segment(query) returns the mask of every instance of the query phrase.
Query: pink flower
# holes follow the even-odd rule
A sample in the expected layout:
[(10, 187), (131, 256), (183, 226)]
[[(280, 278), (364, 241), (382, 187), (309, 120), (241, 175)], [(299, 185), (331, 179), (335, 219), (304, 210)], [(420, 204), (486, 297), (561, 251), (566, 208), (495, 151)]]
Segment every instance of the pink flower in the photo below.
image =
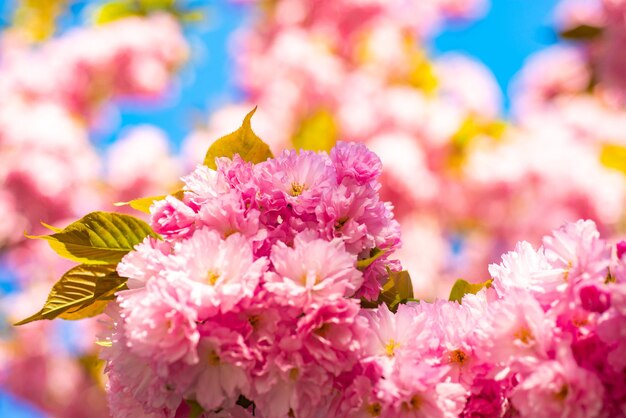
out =
[(475, 352), (481, 359), (487, 362), (515, 367), (519, 365), (528, 366), (548, 358), (548, 354), (552, 347), (554, 335), (554, 323), (545, 313), (537, 301), (528, 293), (520, 291), (509, 293), (506, 298), (491, 302), (485, 316), (486, 320), (480, 322), (476, 330), (477, 346)]
[(244, 365), (250, 361), (250, 356), (241, 336), (224, 328), (219, 328), (219, 324), (211, 324), (209, 335), (203, 336), (198, 349), (200, 361), (192, 368), (184, 372), (193, 376), (193, 388), (186, 392), (185, 396), (195, 400), (207, 411), (217, 409), (221, 406), (232, 405), (236, 401), (240, 394), (248, 394), (250, 389), (250, 376)]
[(581, 288), (579, 294), (582, 307), (591, 312), (604, 313), (611, 305), (611, 294), (607, 291), (599, 286), (590, 285)]
[(493, 264), (489, 266), (489, 272), (493, 279), (493, 286), (501, 297), (507, 297), (507, 293), (512, 289), (526, 290), (530, 293), (545, 307), (549, 306), (561, 298), (567, 285), (563, 277), (563, 269), (553, 267), (548, 261), (542, 249), (535, 251), (530, 243), (521, 242), (516, 245), (515, 251), (503, 255), (501, 265)]
[(478, 378), (472, 383), (471, 392), (463, 411), (459, 416), (461, 418), (480, 418), (499, 417), (504, 416), (509, 406), (505, 391), (506, 386), (502, 382), (498, 382), (492, 379)]
[(390, 253), (400, 246), (400, 234), (399, 225), (393, 217), (393, 207), (385, 202), (380, 202), (376, 188), (369, 185), (359, 186), (347, 186), (343, 184), (323, 195), (319, 204), (315, 210), (319, 230), (324, 238), (338, 237), (342, 239), (350, 252), (356, 255), (364, 254), (365, 258), (369, 257), (369, 251), (376, 247)]
[(198, 165), (194, 171), (188, 175), (183, 177), (185, 196), (184, 200), (194, 208), (199, 208), (204, 201), (209, 198), (214, 198), (228, 192), (231, 189), (225, 179), (217, 171), (209, 169), (206, 165)]
[[(366, 361), (372, 361), (381, 365), (384, 372), (389, 373), (395, 362), (395, 357), (409, 358), (416, 353), (412, 348), (415, 340), (422, 341), (421, 336), (428, 324), (426, 315), (420, 313), (415, 304), (400, 305), (396, 314), (392, 313), (385, 304), (381, 304), (376, 310), (361, 310), (361, 316), (367, 320), (368, 330), (363, 336), (362, 341)], [(428, 347), (421, 347), (426, 351)]]
[(265, 258), (254, 259), (251, 243), (239, 233), (232, 234), (223, 240), (217, 232), (204, 228), (196, 231), (190, 238), (176, 243), (174, 247), (174, 263), (165, 274), (170, 280), (179, 280), (188, 281), (192, 297), (199, 310), (199, 320), (219, 312), (224, 313), (232, 309), (241, 301), (252, 297), (260, 279), (267, 267), (267, 262)]
[(342, 183), (346, 179), (350, 179), (360, 186), (377, 180), (382, 171), (382, 164), (378, 156), (366, 148), (363, 144), (338, 142), (330, 153), (330, 157), (334, 165), (337, 176), (338, 183)]
[(255, 166), (255, 170), (261, 195), (260, 202), (269, 209), (281, 209), (285, 207), (290, 208), (298, 215), (312, 212), (323, 194), (329, 191), (336, 185), (336, 176), (331, 161), (327, 156), (309, 151), (302, 151), (298, 154), (294, 151), (285, 151), (275, 159), (264, 162)]
[(349, 371), (360, 358), (362, 354), (361, 349), (362, 336), (366, 331), (366, 324), (362, 317), (358, 317), (359, 305), (356, 300), (337, 299), (319, 307), (319, 309), (311, 310), (298, 320), (295, 337), (302, 341), (304, 350), (322, 367), (330, 373), (337, 376), (343, 372)]
[(255, 398), (258, 407), (266, 417), (287, 417), (291, 410), (292, 415), (305, 418), (315, 418), (318, 411), (325, 407), (325, 403), (329, 398), (333, 390), (331, 376), (321, 368), (313, 364), (304, 363), (303, 359), (293, 356), (281, 356), (270, 359), (272, 363), (269, 375), (265, 380), (258, 379), (255, 388)]
[(402, 418), (425, 417), (433, 417), (448, 418), (456, 417), (463, 411), (467, 398), (467, 392), (460, 384), (444, 381), (443, 376), (446, 372), (446, 368), (433, 367), (424, 363), (410, 364), (397, 363), (392, 375), (389, 380), (381, 381), (381, 387), (380, 399), (383, 406), (383, 412), (380, 416), (392, 416)]
[(604, 240), (601, 240), (594, 222), (589, 220), (580, 220), (575, 223), (569, 223), (554, 231), (552, 236), (546, 236), (543, 240), (546, 257), (553, 266), (564, 269), (564, 279), (572, 281), (587, 281), (603, 283), (607, 276), (611, 250)]
[(173, 363), (180, 360), (190, 364), (197, 362), (198, 358), (196, 349), (199, 341), (199, 335), (196, 324), (198, 320), (197, 312), (190, 299), (190, 288), (180, 283), (169, 282), (164, 279), (157, 279), (149, 281), (145, 289), (132, 290), (120, 292), (118, 296), (121, 317), (123, 318), (128, 347), (130, 351), (157, 363)]
[(265, 288), (276, 295), (286, 304), (298, 306), (313, 304), (322, 304), (337, 298), (352, 296), (360, 286), (363, 280), (361, 272), (356, 269), (354, 256), (347, 252), (342, 241), (338, 240), (327, 241), (316, 238), (312, 234), (302, 233), (295, 237), (293, 247), (289, 247), (282, 242), (277, 243), (272, 249), (270, 258), (275, 272), (269, 272), (265, 277)]
[(168, 257), (172, 250), (170, 242), (160, 241), (150, 236), (145, 238), (143, 242), (135, 246), (135, 251), (128, 252), (117, 266), (117, 271), (120, 276), (128, 278), (127, 284), (130, 289), (144, 287), (148, 280), (159, 275), (170, 261)]
[(154, 202), (150, 208), (151, 216), (151, 226), (156, 233), (166, 236), (176, 236), (185, 237), (189, 236), (194, 229), (197, 217), (196, 213), (187, 205), (173, 196), (166, 196), (165, 199)]
[(123, 332), (124, 321), (119, 316), (115, 308), (109, 308), (107, 312), (112, 317), (111, 330), (103, 341), (109, 342), (110, 346), (103, 348), (101, 355), (107, 362), (105, 371), (109, 377), (108, 395), (112, 414), (114, 418), (132, 418), (141, 410), (149, 416), (154, 413), (159, 417), (173, 417), (175, 411), (182, 400), (183, 387), (176, 387), (172, 380), (168, 381), (168, 377), (159, 376), (150, 359), (145, 359), (127, 350), (127, 342)]
[(259, 230), (259, 222), (260, 212), (255, 209), (246, 209), (246, 206), (240, 195), (234, 191), (222, 194), (218, 197), (210, 198), (203, 202), (198, 214), (198, 223), (220, 233), (223, 237), (227, 237), (232, 234), (238, 232), (244, 236), (255, 241), (263, 241), (267, 235), (265, 230)]
[(563, 347), (558, 352), (557, 359), (544, 361), (538, 364), (529, 375), (522, 378), (520, 382), (511, 392), (511, 400), (513, 405), (523, 416), (536, 417), (591, 418), (600, 416), (602, 408), (603, 388), (596, 376), (577, 365), (568, 348)]

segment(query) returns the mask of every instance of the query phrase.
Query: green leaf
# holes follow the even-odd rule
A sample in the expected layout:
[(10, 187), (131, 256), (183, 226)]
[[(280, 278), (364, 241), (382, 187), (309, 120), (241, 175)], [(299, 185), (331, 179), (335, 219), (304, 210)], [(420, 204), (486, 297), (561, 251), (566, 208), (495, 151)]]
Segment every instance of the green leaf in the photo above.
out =
[(357, 260), (356, 265), (356, 266), (359, 270), (363, 270), (370, 266), (370, 265), (380, 257), (386, 253), (387, 252), (376, 247), (370, 251), (370, 257), (361, 260)]
[(102, 5), (96, 9), (93, 16), (93, 20), (95, 24), (100, 25), (131, 16), (139, 14), (139, 10), (137, 6), (130, 2), (121, 0), (123, 1), (112, 1)]
[(380, 304), (385, 303), (392, 312), (396, 312), (399, 305), (412, 301), (420, 302), (414, 298), (411, 278), (407, 271), (401, 271), (397, 272), (388, 270), (389, 276), (387, 281), (383, 287), (377, 300), (373, 301), (361, 298), (360, 302), (362, 309), (372, 309), (377, 308)]
[(75, 267), (66, 272), (57, 283), (53, 286), (43, 307), (39, 312), (15, 324), (21, 325), (38, 320), (59, 318), (68, 319), (80, 319), (93, 316), (102, 312), (108, 303), (113, 299), (116, 292), (125, 288), (127, 279), (121, 277), (116, 273), (116, 264), (102, 265), (83, 265)]
[(243, 160), (254, 163), (258, 163), (273, 157), (268, 145), (261, 140), (253, 131), (251, 127), (251, 118), (256, 111), (256, 107), (251, 111), (245, 117), (241, 127), (232, 133), (218, 139), (211, 145), (207, 152), (203, 163), (211, 169), (217, 169), (215, 159), (219, 157), (227, 157), (231, 158), (238, 153)]
[(194, 400), (186, 400), (187, 405), (189, 406), (190, 412), (188, 418), (197, 418), (199, 417), (205, 412), (201, 405), (196, 401)]
[(492, 280), (488, 280), (482, 283), (470, 283), (462, 279), (458, 279), (455, 283), (452, 288), (449, 298), (450, 301), (455, 301), (461, 303), (463, 297), (467, 294), (477, 294), (481, 289), (490, 287)]
[[(120, 202), (114, 203), (114, 206), (120, 207), (121, 206), (129, 206), (134, 209), (145, 213), (149, 214), (151, 205), (156, 201), (164, 200), (168, 195), (161, 195), (159, 196), (154, 196), (135, 199), (125, 202)], [(181, 201), (184, 195), (184, 190), (179, 190), (170, 194)]]
[(55, 232), (60, 232), (63, 230), (60, 228), (58, 228), (48, 224), (42, 221), (40, 221), (40, 224), (51, 231), (57, 233)]
[(329, 151), (335, 146), (339, 133), (337, 125), (331, 113), (325, 110), (320, 110), (304, 120), (302, 122), (298, 131), (292, 139), (293, 144), (296, 149), (302, 149), (316, 151)]
[(560, 33), (560, 35), (563, 39), (580, 41), (591, 40), (601, 36), (603, 32), (603, 28), (595, 26), (587, 25), (583, 24), (566, 30)]
[(412, 284), (410, 276), (407, 271), (401, 271), (397, 272), (391, 271), (389, 274), (389, 279), (383, 287), (379, 300), (385, 303), (391, 311), (395, 312), (399, 304), (405, 303), (414, 298)]
[(41, 236), (33, 236), (25, 235), (29, 238), (38, 238), (47, 240), (52, 248), (60, 255), (74, 261), (87, 264), (116, 264), (136, 245), (142, 242), (146, 236), (159, 237), (151, 229), (149, 225), (141, 220), (131, 216), (122, 214), (102, 212), (93, 212), (71, 224), (62, 230), (51, 235)]

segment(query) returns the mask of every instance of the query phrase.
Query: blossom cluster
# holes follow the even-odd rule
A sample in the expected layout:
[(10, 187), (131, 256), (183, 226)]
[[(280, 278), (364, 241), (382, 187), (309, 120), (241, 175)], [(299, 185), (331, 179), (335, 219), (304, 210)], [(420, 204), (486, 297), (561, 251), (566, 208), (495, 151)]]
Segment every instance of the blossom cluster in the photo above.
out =
[[(379, 201), (381, 165), (377, 157), (361, 144), (339, 143), (329, 154), (286, 151), (279, 156), (254, 165), (238, 158), (218, 158), (215, 172), (203, 165), (184, 178), (183, 200), (169, 196), (151, 206), (151, 224), (164, 240), (150, 237), (125, 256), (116, 269), (121, 276), (128, 277), (128, 289), (117, 293), (117, 303), (109, 309), (112, 325), (104, 341), (110, 405), (113, 417), (183, 417), (193, 412), (206, 417), (323, 418), (346, 417), (468, 417), (519, 416), (598, 417), (626, 415), (626, 366), (620, 354), (625, 347), (626, 303), (626, 242), (612, 246), (601, 238), (593, 221), (569, 223), (545, 237), (539, 250), (523, 241), (489, 268), (491, 278), (476, 294), (468, 293), (459, 300), (401, 303), (394, 314), (385, 303), (372, 310), (365, 300), (375, 300), (391, 272), (401, 267), (389, 257), (400, 244), (398, 229), (389, 205)], [(358, 265), (376, 250), (384, 252), (365, 267)]]
[(518, 243), (514, 250), (503, 255), (501, 263), (489, 265), (490, 285), (476, 294), (466, 294), (459, 303), (452, 301), (420, 302), (401, 305), (394, 316), (383, 306), (376, 311), (360, 313), (368, 320), (371, 335), (362, 342), (372, 351), (361, 362), (364, 371), (338, 399), (334, 411), (324, 416), (439, 417), (617, 417), (626, 416), (625, 365), (621, 353), (626, 342), (624, 307), (626, 258), (622, 258), (626, 244), (623, 240), (613, 247), (601, 239), (594, 222), (581, 220), (565, 225), (543, 239), (543, 245), (537, 249), (525, 241)]
[(164, 238), (160, 241), (150, 237), (123, 258), (117, 269), (121, 277), (127, 277), (130, 290), (119, 292), (109, 348), (103, 352), (108, 364), (111, 411), (116, 417), (173, 416), (183, 399), (196, 402), (207, 412), (234, 407), (240, 396), (255, 402), (255, 408), (268, 416), (312, 417), (341, 386), (361, 355), (360, 335), (367, 328), (359, 318), (360, 298), (376, 300), (388, 275), (401, 267), (389, 257), (400, 244), (398, 223), (393, 219), (390, 205), (379, 199), (381, 165), (379, 159), (362, 145), (339, 143), (330, 154), (286, 151), (279, 156), (254, 165), (239, 158), (218, 158), (216, 172), (202, 165), (186, 178), (182, 201), (170, 196), (151, 206), (151, 227)]

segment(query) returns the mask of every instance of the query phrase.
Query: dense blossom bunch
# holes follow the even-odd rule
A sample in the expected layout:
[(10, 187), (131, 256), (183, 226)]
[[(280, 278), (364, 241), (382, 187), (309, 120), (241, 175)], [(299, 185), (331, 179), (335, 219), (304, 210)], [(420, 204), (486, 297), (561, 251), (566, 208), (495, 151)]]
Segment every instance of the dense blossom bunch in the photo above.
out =
[(580, 221), (564, 226), (543, 239), (543, 246), (537, 249), (527, 242), (519, 242), (514, 251), (502, 255), (502, 263), (489, 266), (491, 287), (464, 296), (461, 302), (409, 303), (400, 307), (394, 316), (384, 306), (375, 311), (362, 313), (368, 320), (374, 335), (364, 341), (373, 348), (371, 356), (361, 362), (373, 367), (360, 378), (353, 378), (352, 390), (345, 391), (338, 401), (335, 416), (430, 417), (444, 416), (477, 417), (513, 416), (530, 417), (626, 417), (625, 365), (619, 354), (625, 342), (623, 300), (625, 282), (622, 273), (625, 266), (623, 241), (613, 249), (599, 234), (593, 221)]
[[(150, 416), (172, 416), (183, 399), (194, 401), (207, 411), (234, 407), (240, 396), (253, 400), (257, 409), (269, 416), (313, 417), (341, 387), (363, 353), (359, 342), (367, 327), (359, 315), (359, 296), (375, 301), (390, 271), (400, 267), (389, 258), (399, 244), (399, 229), (388, 204), (378, 198), (381, 164), (377, 157), (362, 145), (339, 143), (330, 154), (286, 151), (278, 157), (253, 165), (238, 157), (218, 159), (216, 172), (202, 165), (186, 178), (183, 201), (170, 196), (152, 205), (151, 227), (164, 238), (162, 242), (150, 237), (122, 260), (117, 269), (121, 276), (128, 277), (130, 290), (119, 292), (110, 348), (105, 351), (110, 382), (111, 411), (116, 417), (137, 417), (144, 411)], [(370, 260), (359, 268), (357, 260)]]
[[(539, 250), (523, 241), (489, 268), (491, 279), (479, 290), (457, 294), (453, 288), (451, 301), (416, 302), (394, 305), (395, 314), (384, 303), (371, 309), (370, 301), (378, 298), (381, 287), (398, 266), (389, 256), (400, 245), (398, 228), (388, 205), (379, 200), (380, 160), (362, 145), (339, 143), (329, 154), (286, 151), (278, 157), (254, 165), (239, 158), (218, 158), (216, 171), (201, 165), (186, 178), (182, 201), (170, 196), (151, 205), (151, 227), (164, 237), (162, 241), (149, 237), (121, 260), (116, 271), (128, 280), (129, 290), (118, 292), (116, 305), (109, 309), (113, 327), (104, 342), (113, 417), (259, 416), (264, 418), (548, 416), (573, 417), (626, 416), (626, 364), (619, 355), (625, 347), (626, 243), (620, 242), (613, 249), (600, 235), (592, 221), (569, 223), (545, 237)], [(383, 255), (370, 261), (379, 249)]]

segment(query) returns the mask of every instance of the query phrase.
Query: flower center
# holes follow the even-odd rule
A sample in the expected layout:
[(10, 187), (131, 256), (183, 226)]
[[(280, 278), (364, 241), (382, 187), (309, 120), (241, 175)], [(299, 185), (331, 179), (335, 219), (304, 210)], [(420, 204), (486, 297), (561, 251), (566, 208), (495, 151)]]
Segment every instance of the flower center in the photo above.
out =
[(380, 404), (378, 403), (374, 403), (367, 406), (367, 411), (371, 417), (376, 417), (380, 416), (380, 415), (382, 408)]
[(215, 350), (211, 350), (208, 355), (208, 363), (212, 366), (216, 366), (220, 364), (220, 358), (219, 356)]
[(532, 333), (529, 329), (528, 327), (521, 327), (514, 335), (514, 337), (521, 342), (526, 345), (530, 344), (530, 342), (534, 340), (534, 337)]
[(557, 391), (554, 395), (558, 401), (564, 401), (566, 398), (569, 392), (569, 388), (567, 384), (563, 384), (558, 392)]
[(341, 229), (349, 219), (349, 218), (344, 216), (344, 217), (339, 218), (336, 222), (334, 228), (337, 230)]
[(315, 330), (315, 334), (316, 334), (324, 338), (325, 338), (330, 328), (330, 324), (326, 323), (323, 324), (323, 325)]
[(206, 282), (212, 286), (214, 286), (220, 277), (220, 275), (214, 271), (212, 270), (211, 270), (207, 272), (206, 278)]
[(395, 341), (396, 340), (392, 339), (391, 338), (385, 347), (385, 354), (389, 357), (393, 357), (395, 354), (395, 350), (400, 347), (400, 343)]
[(304, 191), (308, 189), (308, 187), (306, 184), (302, 184), (294, 182), (292, 182), (291, 185), (290, 195), (296, 197), (302, 194)]
[(460, 349), (456, 349), (458, 350), (451, 351), (449, 354), (449, 358), (450, 362), (455, 363), (462, 365), (468, 360), (468, 356), (465, 352)]
[(420, 396), (419, 395), (415, 395), (410, 399), (409, 403), (412, 410), (416, 411), (420, 408), (422, 404), (422, 400)]
[(401, 406), (403, 410), (407, 412), (412, 411), (418, 411), (420, 408), (422, 404), (422, 399), (419, 395), (415, 395), (407, 402), (403, 402)]

